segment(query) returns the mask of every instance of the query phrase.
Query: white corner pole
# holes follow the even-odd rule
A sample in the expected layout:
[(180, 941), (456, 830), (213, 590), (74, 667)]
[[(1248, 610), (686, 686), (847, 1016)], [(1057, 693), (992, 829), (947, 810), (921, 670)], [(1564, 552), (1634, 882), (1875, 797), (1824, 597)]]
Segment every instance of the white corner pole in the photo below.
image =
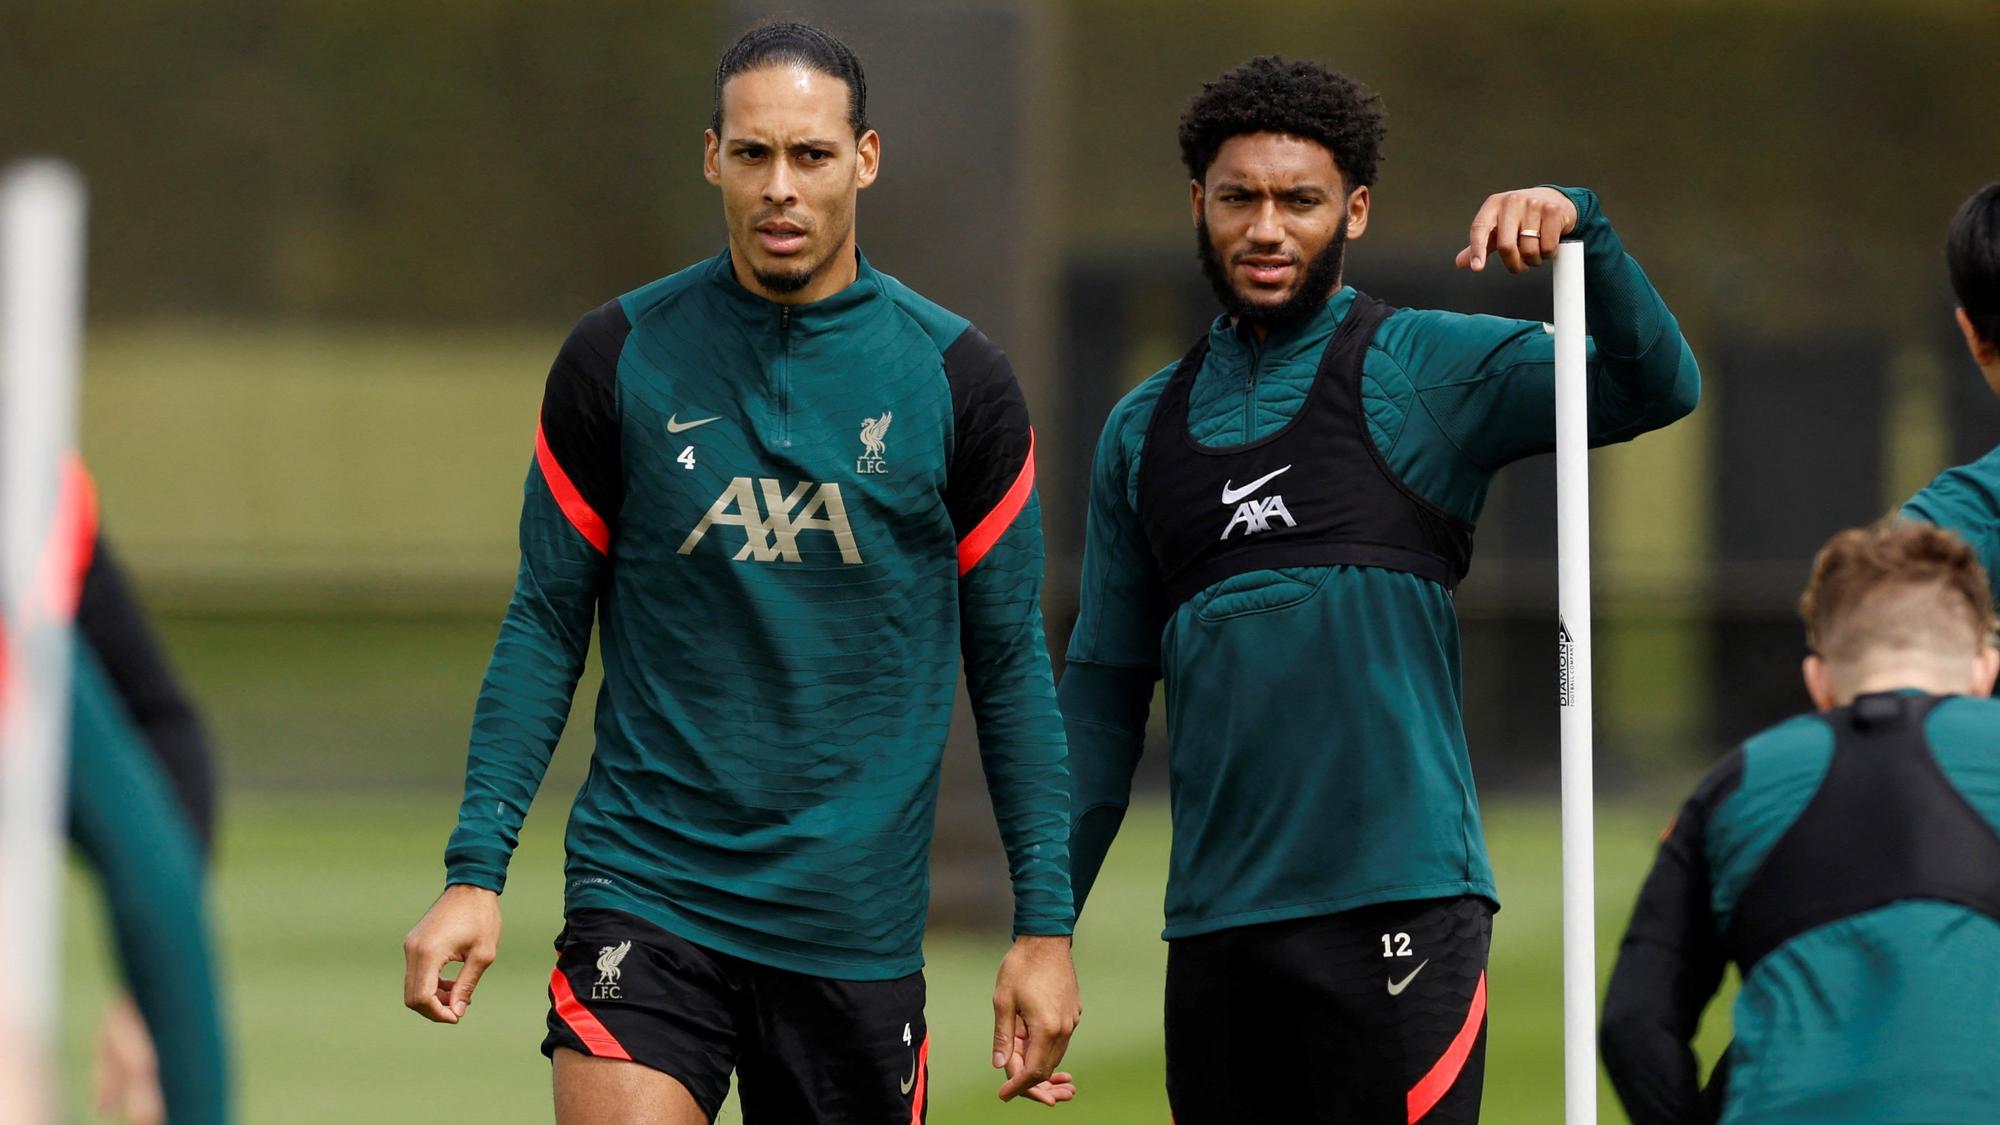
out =
[(1590, 583), (1584, 243), (1565, 240), (1554, 261), (1555, 394), (1559, 597), (1559, 686), (1561, 721), (1561, 796), (1564, 1053), (1565, 1120), (1568, 1125), (1593, 1125), (1596, 1120), (1596, 1013), (1592, 649)]
[(5, 667), (0, 679), (0, 1035), (19, 1061), (28, 1056), (27, 1081), (40, 1084), (41, 1106), (3, 1106), (7, 1120), (54, 1121), (52, 1069), (59, 979), (62, 863), (64, 853), (70, 653), (70, 625), (50, 595), (66, 560), (58, 537), (61, 466), (74, 447), (82, 310), (85, 191), (79, 174), (55, 160), (13, 164), (0, 177), (0, 621), (4, 621)]

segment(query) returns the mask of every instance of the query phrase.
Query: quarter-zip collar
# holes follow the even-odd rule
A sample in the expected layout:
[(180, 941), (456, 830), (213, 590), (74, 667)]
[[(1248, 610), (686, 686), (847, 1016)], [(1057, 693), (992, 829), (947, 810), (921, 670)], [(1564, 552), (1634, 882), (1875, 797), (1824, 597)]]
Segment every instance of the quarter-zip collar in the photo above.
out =
[[(1222, 314), (1210, 325), (1208, 356), (1197, 376), (1193, 399), (1201, 419), (1191, 418), (1191, 428), (1206, 442), (1230, 444), (1254, 440), (1283, 421), (1271, 410), (1260, 412), (1259, 405), (1300, 397), (1291, 382), (1309, 379), (1317, 369), (1320, 356), (1354, 302), (1354, 290), (1344, 285), (1307, 318), (1273, 331), (1261, 340), (1248, 328)], [(1276, 374), (1283, 389), (1271, 387), (1265, 379)]]
[(1353, 304), (1354, 290), (1343, 284), (1311, 315), (1299, 322), (1273, 330), (1261, 341), (1248, 327), (1237, 324), (1226, 314), (1216, 318), (1209, 329), (1210, 365), (1215, 368), (1225, 368), (1236, 378), (1254, 378), (1255, 373), (1302, 360), (1309, 360), (1316, 366), (1318, 356)]
[(780, 304), (748, 290), (735, 276), (729, 252), (726, 248), (708, 263), (707, 274), (709, 282), (725, 296), (727, 308), (740, 311), (748, 323), (763, 326), (780, 323), (790, 332), (799, 335), (811, 335), (831, 329), (856, 309), (882, 296), (880, 277), (857, 247), (857, 275), (852, 283), (836, 293), (817, 301), (800, 304)]

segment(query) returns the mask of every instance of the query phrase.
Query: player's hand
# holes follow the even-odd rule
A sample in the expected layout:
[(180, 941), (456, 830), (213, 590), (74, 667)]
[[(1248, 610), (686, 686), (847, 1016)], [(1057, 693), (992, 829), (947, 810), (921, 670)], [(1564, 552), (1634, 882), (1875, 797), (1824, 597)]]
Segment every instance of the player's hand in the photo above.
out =
[(100, 1024), (95, 1065), (93, 1102), (97, 1113), (133, 1125), (165, 1125), (165, 1102), (159, 1079), (157, 1057), (151, 1035), (133, 999), (128, 994), (113, 1002), (106, 1010)]
[(1467, 245), (1456, 255), (1457, 268), (1483, 271), (1490, 252), (1497, 255), (1510, 272), (1518, 274), (1556, 256), (1561, 238), (1575, 228), (1578, 218), (1577, 208), (1567, 196), (1553, 188), (1537, 187), (1490, 195), (1473, 218)]
[[(403, 944), (406, 963), (405, 1005), (434, 1022), (455, 1023), (465, 1014), (481, 975), (496, 957), (502, 925), (497, 893), (482, 888), (462, 884), (449, 886), (406, 937)], [(441, 976), (445, 964), (462, 961), (463, 967), (454, 980)]]
[(1007, 1077), (998, 1094), (1004, 1102), (1024, 1093), (1049, 1106), (1074, 1097), (1074, 1086), (1069, 1075), (1055, 1073), (1082, 1014), (1068, 936), (1019, 936), (1000, 966), (993, 1000), (995, 1013), (993, 1067), (1005, 1070)]

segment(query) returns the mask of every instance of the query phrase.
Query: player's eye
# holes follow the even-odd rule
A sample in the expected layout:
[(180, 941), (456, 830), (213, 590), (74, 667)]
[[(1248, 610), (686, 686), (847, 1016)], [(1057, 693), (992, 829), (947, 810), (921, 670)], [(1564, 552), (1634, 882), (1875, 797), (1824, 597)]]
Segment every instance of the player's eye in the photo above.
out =
[(830, 152), (820, 149), (811, 149), (805, 154), (808, 161), (813, 162), (821, 162), (830, 159), (832, 155)]
[(761, 146), (744, 146), (737, 150), (739, 158), (752, 161), (762, 159), (766, 154), (766, 150)]

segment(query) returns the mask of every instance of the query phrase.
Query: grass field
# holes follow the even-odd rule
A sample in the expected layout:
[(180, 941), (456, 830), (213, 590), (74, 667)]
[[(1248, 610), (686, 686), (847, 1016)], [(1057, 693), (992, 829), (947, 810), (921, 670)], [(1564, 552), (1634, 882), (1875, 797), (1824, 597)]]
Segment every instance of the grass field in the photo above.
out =
[[(532, 815), (505, 902), (509, 930), (468, 1022), (452, 1028), (429, 1025), (401, 1008), (399, 939), (437, 890), (439, 849), (455, 809), (432, 788), (427, 795), (240, 795), (232, 803), (220, 850), (216, 904), (224, 928), (240, 1119), (250, 1123), (536, 1122), (549, 1120), (547, 1067), (538, 1053), (550, 940), (559, 912), (560, 806), (549, 800)], [(1066, 1064), (1078, 1075), (1080, 1098), (1060, 1111), (994, 1100), (997, 1079), (985, 1064), (992, 974), (1005, 945), (1002, 937), (935, 933), (928, 944), (934, 1123), (1018, 1121), (1048, 1114), (1093, 1125), (1165, 1122), (1159, 1021), (1165, 947), (1158, 939), (1166, 835), (1165, 809), (1152, 802), (1135, 809), (1096, 889), (1076, 946), (1087, 1015)], [(1559, 891), (1557, 817), (1552, 803), (1502, 801), (1488, 808), (1489, 835), (1507, 904), (1495, 924), (1485, 1120), (1503, 1123), (1556, 1122), (1560, 1109)], [(1624, 804), (1600, 810), (1600, 950), (1604, 972), (1667, 809)], [(102, 934), (87, 883), (79, 876), (71, 899), (66, 1010), (83, 1016), (98, 1011), (110, 987)], [(66, 1054), (75, 1104), (81, 1107), (91, 1020), (78, 1017), (68, 1028)], [(1711, 1059), (1725, 1036), (1726, 1012), (1716, 1008), (1704, 1039), (1703, 1056)], [(1623, 1121), (1606, 1088), (1604, 1120)]]

